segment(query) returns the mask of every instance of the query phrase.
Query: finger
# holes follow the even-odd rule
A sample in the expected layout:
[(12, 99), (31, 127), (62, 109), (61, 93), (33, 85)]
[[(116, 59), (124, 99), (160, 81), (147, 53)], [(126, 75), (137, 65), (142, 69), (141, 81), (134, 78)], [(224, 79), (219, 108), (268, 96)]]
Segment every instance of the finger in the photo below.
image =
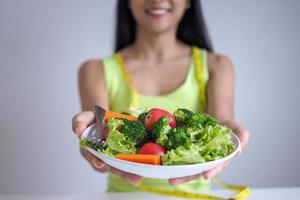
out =
[(240, 141), (241, 145), (241, 149), (240, 153), (245, 150), (246, 150), (246, 149), (248, 145), (249, 137), (250, 137), (249, 133), (247, 129), (243, 129), (241, 126), (240, 130), (239, 128), (237, 132), (236, 130), (236, 135), (237, 135)]
[(203, 178), (207, 180), (211, 179), (212, 178), (217, 175), (219, 169), (218, 168), (214, 168), (210, 170), (203, 173)]
[[(224, 168), (231, 162), (228, 161), (224, 162), (221, 166), (217, 167), (218, 169), (214, 172), (209, 172), (210, 171), (212, 170), (207, 171), (202, 174), (201, 173), (199, 174), (194, 175), (185, 177), (177, 178), (173, 179), (169, 179), (169, 184), (172, 185), (176, 185), (180, 184), (197, 179), (198, 178), (201, 176), (202, 176), (206, 179), (212, 178), (211, 177), (206, 177), (208, 172), (208, 174), (209, 176), (212, 175), (213, 175), (212, 177), (218, 174), (219, 173), (224, 170)], [(210, 174), (211, 173), (213, 174)]]
[(230, 162), (227, 162), (223, 164), (222, 165), (207, 171), (203, 173), (203, 177), (207, 180), (208, 180), (214, 177), (218, 174), (222, 172), (229, 163)]
[(86, 149), (80, 149), (80, 151), (83, 156), (89, 162), (90, 162), (93, 167), (97, 170), (102, 172), (109, 171), (119, 176), (130, 183), (135, 186), (139, 186), (141, 181), (141, 177), (137, 175), (125, 172), (112, 167), (106, 164), (102, 161), (96, 157)]
[(229, 160), (225, 162), (224, 163), (224, 168), (228, 166), (230, 164), (230, 160)]
[(189, 176), (177, 178), (171, 179), (169, 179), (169, 184), (172, 185), (176, 185), (191, 181), (199, 178), (202, 174), (197, 174), (195, 175)]
[(74, 116), (72, 120), (72, 128), (74, 133), (79, 137), (80, 137), (83, 132), (88, 126), (94, 122), (94, 117), (95, 119), (94, 113), (90, 111), (84, 111), (86, 112), (82, 112)]
[(141, 177), (137, 175), (129, 173), (122, 171), (110, 166), (110, 171), (114, 174), (121, 177), (122, 178), (130, 183), (134, 186), (136, 187), (140, 185), (141, 181)]
[(104, 170), (105, 164), (102, 160), (101, 160), (96, 157), (91, 153), (85, 149), (81, 149), (81, 152), (84, 158), (91, 164), (93, 168), (99, 171), (106, 171)]

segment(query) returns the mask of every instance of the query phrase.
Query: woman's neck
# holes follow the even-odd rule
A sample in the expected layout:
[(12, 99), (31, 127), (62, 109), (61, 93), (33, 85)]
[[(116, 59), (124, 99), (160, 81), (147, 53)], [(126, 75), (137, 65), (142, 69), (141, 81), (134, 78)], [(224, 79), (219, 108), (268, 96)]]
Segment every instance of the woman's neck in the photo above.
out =
[(176, 37), (176, 30), (170, 30), (163, 33), (159, 33), (159, 34), (152, 33), (141, 28), (140, 27), (137, 31), (137, 36), (135, 41), (133, 45), (132, 46), (134, 51), (136, 55), (142, 57), (146, 59), (157, 60), (167, 60), (173, 57), (180, 52), (180, 49), (182, 49), (183, 45)]

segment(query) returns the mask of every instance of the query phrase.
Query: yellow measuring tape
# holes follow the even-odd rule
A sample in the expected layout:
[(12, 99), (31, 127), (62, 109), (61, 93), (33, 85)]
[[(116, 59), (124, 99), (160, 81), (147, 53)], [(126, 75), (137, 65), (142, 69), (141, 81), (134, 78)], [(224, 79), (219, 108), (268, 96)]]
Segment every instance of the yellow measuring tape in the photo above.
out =
[(250, 193), (250, 188), (246, 186), (238, 186), (224, 183), (217, 177), (213, 179), (217, 184), (231, 190), (238, 191), (238, 193), (233, 196), (229, 198), (225, 198), (207, 194), (194, 193), (177, 190), (176, 191), (170, 190), (165, 190), (142, 184), (140, 185), (140, 189), (143, 191), (150, 192), (162, 195), (178, 197), (196, 199), (200, 199), (219, 200), (242, 200), (248, 197)]
[(126, 69), (125, 64), (120, 54), (121, 53), (116, 53), (114, 56), (120, 67), (123, 75), (125, 79), (131, 88), (132, 101), (131, 102), (130, 107), (133, 108), (138, 108), (139, 106), (139, 97), (138, 93), (134, 87), (133, 86), (133, 82), (127, 70)]
[[(171, 190), (165, 190), (142, 184), (140, 185), (140, 189), (143, 191), (155, 193), (168, 196), (172, 196), (185, 198), (198, 199), (223, 200), (240, 200), (244, 199), (248, 197), (250, 193), (250, 188), (246, 186), (235, 185), (227, 184), (222, 181), (216, 176), (213, 180), (219, 185), (225, 188), (239, 192), (232, 197), (228, 198), (218, 197), (213, 195), (205, 194), (194, 193), (181, 191), (179, 190), (175, 191)], [(192, 52), (194, 62), (195, 66), (195, 72), (198, 85), (199, 93), (199, 98), (202, 105), (206, 108), (206, 83), (205, 85), (203, 62), (201, 56), (202, 55), (200, 49), (196, 47), (193, 47)], [(130, 105), (131, 107), (138, 108), (139, 106), (139, 94), (133, 86), (133, 82), (127, 70), (124, 62), (120, 54), (116, 53), (114, 56), (120, 67), (122, 72), (125, 79), (128, 83), (131, 88), (132, 96), (132, 101)]]

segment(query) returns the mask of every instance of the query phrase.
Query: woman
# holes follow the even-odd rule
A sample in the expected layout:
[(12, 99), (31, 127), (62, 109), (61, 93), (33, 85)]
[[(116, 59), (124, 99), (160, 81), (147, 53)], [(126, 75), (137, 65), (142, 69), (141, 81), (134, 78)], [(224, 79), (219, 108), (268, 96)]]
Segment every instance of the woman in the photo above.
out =
[[(242, 149), (246, 148), (249, 135), (247, 129), (234, 120), (234, 71), (231, 61), (225, 56), (214, 53), (207, 32), (202, 14), (200, 0), (118, 0), (117, 33), (115, 55), (101, 60), (88, 61), (81, 66), (79, 73), (79, 88), (83, 112), (76, 115), (72, 120), (74, 132), (79, 136), (87, 126), (94, 122), (93, 106), (98, 105), (107, 109), (122, 112), (127, 111), (130, 106), (149, 107), (159, 107), (173, 112), (177, 107), (184, 107), (194, 111), (204, 111), (216, 117), (219, 121), (233, 129), (241, 141)], [(140, 184), (142, 177), (115, 169), (95, 157), (82, 148), (81, 153), (95, 169), (101, 172), (111, 172), (108, 191), (138, 191), (136, 187)], [(194, 191), (200, 191), (208, 187), (208, 182), (203, 179), (209, 179), (221, 172), (228, 163), (224, 163), (223, 165), (203, 173), (192, 176), (173, 179), (166, 181), (143, 179), (144, 183), (167, 188)], [(172, 188), (167, 184), (178, 185)]]

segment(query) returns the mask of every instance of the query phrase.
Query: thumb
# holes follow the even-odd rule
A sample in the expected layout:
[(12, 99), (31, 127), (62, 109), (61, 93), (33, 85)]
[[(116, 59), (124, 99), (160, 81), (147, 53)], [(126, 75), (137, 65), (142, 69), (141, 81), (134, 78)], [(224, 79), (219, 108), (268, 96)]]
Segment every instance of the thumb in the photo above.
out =
[(72, 128), (74, 133), (79, 137), (80, 137), (83, 132), (88, 126), (94, 122), (94, 117), (95, 117), (93, 112), (89, 111), (84, 111), (86, 112), (82, 112), (74, 116), (72, 120)]
[(79, 138), (81, 136), (84, 131), (87, 127), (87, 125), (86, 124), (81, 122), (77, 122), (74, 127), (74, 132)]

